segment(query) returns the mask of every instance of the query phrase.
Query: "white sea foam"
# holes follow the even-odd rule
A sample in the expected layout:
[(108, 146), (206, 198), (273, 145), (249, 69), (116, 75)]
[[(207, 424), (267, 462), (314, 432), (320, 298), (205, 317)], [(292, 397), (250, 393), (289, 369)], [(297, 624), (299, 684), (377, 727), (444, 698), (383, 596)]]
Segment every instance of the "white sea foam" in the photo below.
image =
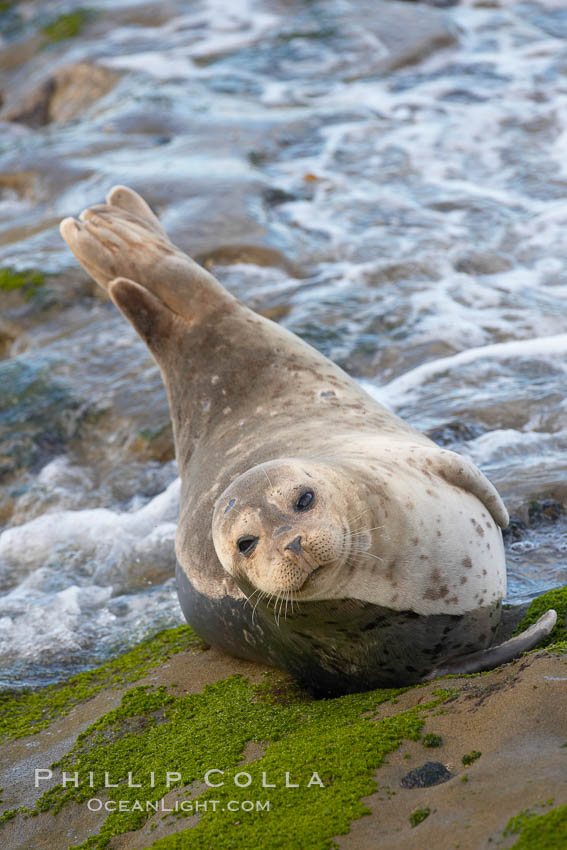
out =
[[(387, 399), (394, 408), (404, 403), (415, 389), (444, 374), (458, 369), (464, 365), (483, 360), (501, 360), (539, 358), (547, 358), (556, 355), (564, 356), (567, 352), (567, 333), (554, 336), (523, 340), (515, 340), (469, 349), (450, 357), (441, 358), (422, 365), (391, 381), (376, 392), (378, 399)], [(365, 388), (370, 390), (370, 385), (366, 383)]]

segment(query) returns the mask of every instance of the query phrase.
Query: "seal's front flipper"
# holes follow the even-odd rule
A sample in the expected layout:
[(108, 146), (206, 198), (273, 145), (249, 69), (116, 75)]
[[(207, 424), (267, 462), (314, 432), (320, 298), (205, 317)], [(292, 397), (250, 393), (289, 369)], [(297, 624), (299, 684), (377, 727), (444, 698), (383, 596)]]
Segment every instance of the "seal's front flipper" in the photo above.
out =
[(473, 494), (487, 509), (496, 523), (503, 529), (509, 524), (508, 512), (500, 496), (495, 488), (482, 472), (468, 459), (452, 451), (436, 448), (420, 447), (413, 452), (415, 457), (421, 456), (424, 461), (424, 471), (437, 474), (450, 484)]
[(550, 609), (525, 631), (503, 643), (493, 647), (463, 656), (458, 656), (432, 671), (425, 679), (429, 680), (446, 675), (469, 674), (489, 670), (512, 660), (522, 653), (533, 649), (551, 632), (557, 620), (557, 614), (554, 609)]

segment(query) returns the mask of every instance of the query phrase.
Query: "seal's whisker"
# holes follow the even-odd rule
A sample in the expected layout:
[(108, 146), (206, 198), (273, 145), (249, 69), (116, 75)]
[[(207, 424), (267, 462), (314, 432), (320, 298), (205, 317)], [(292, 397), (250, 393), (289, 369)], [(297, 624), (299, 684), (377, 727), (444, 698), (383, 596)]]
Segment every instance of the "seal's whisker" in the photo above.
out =
[(347, 518), (347, 523), (349, 524), (357, 519), (370, 510), (370, 507), (367, 507), (361, 512), (353, 517), (349, 518)]
[(248, 596), (247, 597), (245, 593), (246, 601), (246, 603), (252, 605), (251, 600), (253, 596), (257, 593), (260, 593), (260, 590), (257, 588)]
[(265, 474), (268, 481), (270, 487), (274, 486), (272, 485), (269, 477), (268, 474), (264, 468), (262, 468), (264, 473)]
[(256, 609), (261, 600), (266, 596), (266, 592), (262, 591), (259, 596), (258, 599), (255, 604), (252, 613), (252, 623), (254, 620)]
[(356, 550), (355, 548), (354, 553), (376, 559), (377, 560), (383, 563), (384, 559), (371, 553), (361, 549)]

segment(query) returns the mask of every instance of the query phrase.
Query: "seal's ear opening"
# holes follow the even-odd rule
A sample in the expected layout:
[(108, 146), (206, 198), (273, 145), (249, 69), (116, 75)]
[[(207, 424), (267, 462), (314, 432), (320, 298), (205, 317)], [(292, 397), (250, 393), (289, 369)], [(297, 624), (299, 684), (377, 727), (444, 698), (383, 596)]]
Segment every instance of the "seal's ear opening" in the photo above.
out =
[(139, 284), (126, 278), (118, 278), (110, 283), (108, 290), (111, 298), (118, 308), (128, 320), (155, 356), (159, 361), (169, 346), (176, 320), (175, 315), (155, 296)]

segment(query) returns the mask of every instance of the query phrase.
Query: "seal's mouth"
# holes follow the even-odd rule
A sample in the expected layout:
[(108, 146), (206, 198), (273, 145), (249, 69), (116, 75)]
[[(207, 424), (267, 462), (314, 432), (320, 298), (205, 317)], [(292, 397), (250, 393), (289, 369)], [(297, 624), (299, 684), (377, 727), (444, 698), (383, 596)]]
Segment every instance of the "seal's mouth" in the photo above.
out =
[(312, 581), (315, 574), (322, 570), (326, 565), (327, 564), (318, 564), (318, 565), (310, 569), (310, 571), (306, 578), (306, 582)]

